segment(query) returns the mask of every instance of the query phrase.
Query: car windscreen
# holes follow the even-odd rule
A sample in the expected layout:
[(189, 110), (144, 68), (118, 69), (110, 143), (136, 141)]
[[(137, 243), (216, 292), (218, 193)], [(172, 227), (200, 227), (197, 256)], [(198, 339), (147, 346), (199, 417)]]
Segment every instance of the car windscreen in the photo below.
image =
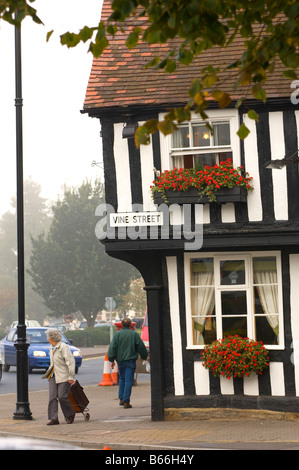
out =
[(43, 343), (48, 343), (47, 337), (46, 334), (46, 330), (34, 329), (27, 329), (27, 340), (30, 344)]
[[(31, 329), (27, 328), (27, 341), (31, 344), (44, 343), (48, 343), (48, 338), (47, 340), (46, 332), (47, 330), (40, 329), (34, 328), (36, 329)], [(61, 334), (61, 341), (68, 344), (68, 340), (63, 336), (65, 335)]]

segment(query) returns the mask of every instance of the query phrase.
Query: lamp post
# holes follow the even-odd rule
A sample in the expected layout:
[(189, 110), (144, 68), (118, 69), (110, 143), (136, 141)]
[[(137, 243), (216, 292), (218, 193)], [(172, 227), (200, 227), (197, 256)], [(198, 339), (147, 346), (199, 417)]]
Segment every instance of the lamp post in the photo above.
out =
[(26, 337), (25, 310), (25, 293), (24, 248), (24, 220), (23, 197), (23, 154), (22, 131), (22, 87), (21, 64), (21, 25), (15, 27), (15, 87), (16, 95), (15, 99), (16, 113), (16, 155), (17, 189), (17, 241), (18, 275), (18, 317), (16, 350), (17, 360), (17, 398), (16, 409), (14, 413), (14, 419), (31, 420), (32, 416), (29, 405), (28, 398), (28, 345)]

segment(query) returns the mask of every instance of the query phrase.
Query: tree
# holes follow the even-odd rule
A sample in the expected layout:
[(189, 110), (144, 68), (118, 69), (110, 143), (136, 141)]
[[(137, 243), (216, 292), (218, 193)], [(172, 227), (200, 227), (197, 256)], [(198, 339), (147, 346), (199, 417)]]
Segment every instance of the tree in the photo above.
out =
[(118, 310), (122, 310), (125, 316), (127, 311), (132, 310), (136, 313), (133, 314), (137, 317), (142, 317), (145, 315), (147, 304), (146, 298), (146, 294), (144, 290), (144, 286), (145, 286), (143, 278), (138, 278), (131, 281), (128, 292), (126, 294), (123, 298), (121, 304), (118, 308)]
[[(11, 210), (2, 215), (0, 222), (0, 256), (1, 260), (0, 269), (0, 319), (1, 323), (7, 326), (17, 319), (17, 227), (16, 204), (16, 196), (11, 198)], [(46, 200), (40, 196), (41, 190), (41, 186), (30, 178), (24, 180), (24, 235), (25, 257), (25, 266), (28, 266), (31, 252), (31, 235), (35, 236), (42, 230), (47, 230), (50, 224), (50, 215)], [(47, 312), (40, 297), (36, 293), (32, 291), (30, 275), (25, 275), (25, 310), (27, 318), (34, 319), (42, 321)]]
[[(151, 44), (170, 44), (169, 52), (163, 57), (156, 57), (146, 65), (163, 69), (167, 73), (173, 73), (178, 64), (189, 65), (202, 53), (215, 47), (228, 48), (238, 35), (244, 42), (244, 53), (238, 58), (233, 57), (226, 70), (236, 74), (236, 88), (246, 86), (253, 97), (264, 102), (267, 98), (264, 85), (279, 62), (284, 66), (283, 76), (291, 80), (297, 79), (296, 69), (299, 65), (299, 5), (297, 0), (278, 0), (245, 2), (237, 0), (112, 0), (112, 13), (107, 23), (101, 23), (91, 26), (83, 26), (79, 33), (67, 32), (61, 36), (61, 43), (73, 48), (80, 42), (89, 43), (89, 50), (97, 58), (109, 44), (109, 39), (122, 30), (122, 22), (138, 19), (139, 23), (129, 31), (126, 42), (128, 48), (134, 48), (141, 40)], [(206, 110), (211, 99), (216, 100), (220, 107), (225, 107), (232, 101), (229, 94), (218, 88), (219, 78), (224, 70), (210, 66), (199, 71), (199, 77), (190, 84), (189, 94), (190, 98), (186, 105), (170, 111), (162, 122), (150, 120), (138, 129), (136, 135), (136, 144), (148, 143), (150, 134), (158, 129), (165, 134), (173, 132), (177, 123), (189, 120), (191, 109), (200, 115), (203, 119), (207, 119)], [(14, 24), (19, 24), (26, 16), (30, 16), (36, 22), (41, 23), (36, 12), (27, 0), (4, 0), (0, 6), (0, 18)], [(239, 131), (240, 138), (245, 138), (249, 131), (243, 123)], [(247, 115), (257, 121), (258, 115), (250, 108)], [(246, 96), (242, 96), (235, 106), (239, 106)]]
[(93, 326), (98, 312), (105, 305), (105, 297), (113, 297), (117, 300), (118, 296), (122, 296), (126, 292), (131, 279), (137, 275), (135, 269), (123, 262), (109, 257), (105, 252), (104, 247), (95, 236), (95, 227), (96, 223), (95, 210), (98, 205), (104, 202), (104, 191), (103, 184), (97, 179), (93, 185), (87, 180), (79, 188), (65, 188), (63, 199), (56, 202), (53, 207), (53, 219), (48, 234), (42, 233), (36, 238), (32, 239), (33, 248), (30, 260), (30, 271), (34, 284), (34, 288), (43, 298), (46, 306), (51, 310), (54, 316), (80, 312), (87, 321), (89, 326)]

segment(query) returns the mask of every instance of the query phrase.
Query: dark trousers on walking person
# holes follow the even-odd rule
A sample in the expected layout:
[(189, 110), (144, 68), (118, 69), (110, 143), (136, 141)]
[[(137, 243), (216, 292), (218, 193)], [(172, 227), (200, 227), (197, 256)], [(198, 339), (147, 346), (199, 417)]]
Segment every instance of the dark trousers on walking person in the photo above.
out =
[(119, 375), (119, 399), (121, 404), (124, 404), (124, 407), (131, 407), (130, 402), (131, 393), (134, 382), (134, 375), (136, 367), (136, 360), (128, 360), (130, 361), (125, 361), (119, 364), (118, 363)]
[(59, 401), (63, 415), (67, 419), (73, 415), (74, 413), (72, 406), (68, 398), (71, 386), (69, 382), (65, 382), (56, 384), (54, 376), (49, 379), (49, 394), (48, 415), (48, 419), (58, 421), (58, 401)]

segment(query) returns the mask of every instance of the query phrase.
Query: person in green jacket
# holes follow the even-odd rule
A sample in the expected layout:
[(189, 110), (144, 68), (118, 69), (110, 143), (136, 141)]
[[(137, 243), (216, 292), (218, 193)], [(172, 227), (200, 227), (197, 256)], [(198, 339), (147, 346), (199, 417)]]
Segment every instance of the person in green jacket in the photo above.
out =
[(146, 348), (138, 333), (134, 330), (130, 329), (131, 323), (131, 318), (124, 318), (122, 321), (122, 329), (115, 334), (110, 344), (107, 355), (113, 370), (116, 360), (119, 371), (119, 390), (118, 394), (119, 400), (119, 404), (125, 408), (132, 408), (130, 401), (131, 393), (134, 380), (134, 374), (136, 367), (136, 361), (139, 355), (144, 361), (147, 357), (148, 353)]

